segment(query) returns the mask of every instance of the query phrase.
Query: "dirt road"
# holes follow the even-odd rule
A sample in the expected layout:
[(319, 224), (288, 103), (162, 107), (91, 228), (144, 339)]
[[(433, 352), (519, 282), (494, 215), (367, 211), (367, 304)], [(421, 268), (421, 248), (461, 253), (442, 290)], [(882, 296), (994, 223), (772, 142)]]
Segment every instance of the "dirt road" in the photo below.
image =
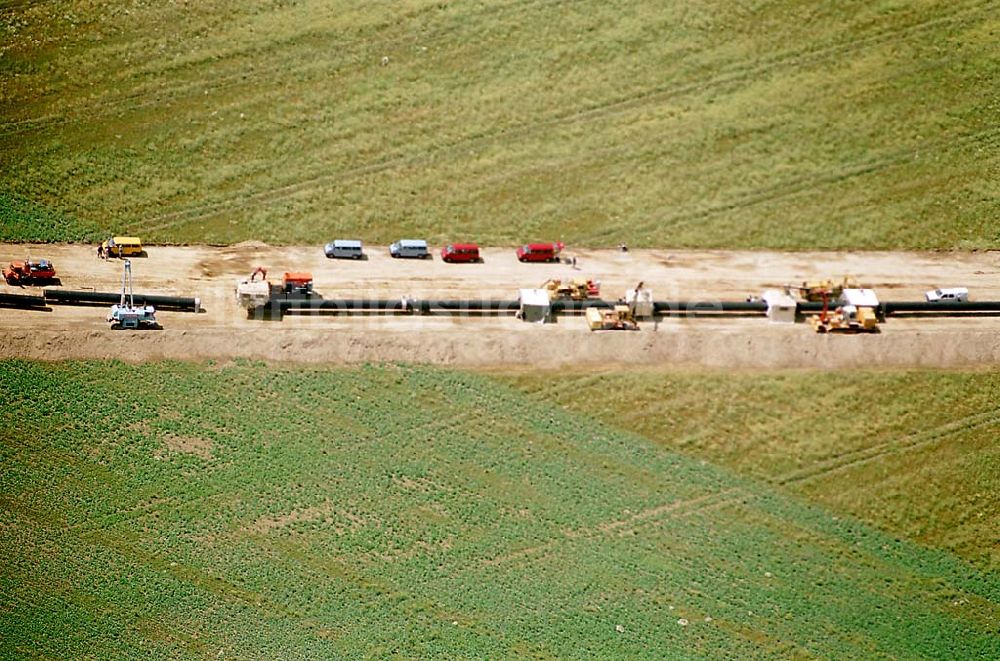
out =
[[(592, 277), (601, 281), (604, 298), (613, 299), (642, 279), (658, 299), (739, 300), (773, 285), (852, 274), (886, 300), (922, 300), (924, 291), (937, 286), (967, 286), (976, 300), (1000, 300), (1000, 253), (796, 253), (644, 250), (624, 253), (616, 250), (573, 252), (578, 264), (520, 264), (510, 248), (483, 250), (484, 263), (457, 265), (434, 260), (393, 260), (384, 247), (367, 246), (367, 261), (327, 260), (318, 246), (271, 248), (257, 243), (227, 247), (149, 247), (147, 257), (133, 259), (136, 292), (199, 296), (206, 311), (201, 314), (158, 312), (164, 331), (132, 333), (107, 329), (104, 308), (55, 306), (46, 312), (0, 309), (0, 356), (37, 358), (206, 359), (242, 358), (340, 363), (387, 360), (465, 365), (660, 364), (731, 367), (962, 366), (1000, 364), (1000, 317), (976, 317), (956, 319), (890, 318), (880, 335), (871, 337), (818, 337), (805, 325), (779, 326), (760, 318), (724, 319), (668, 319), (646, 324), (639, 333), (590, 333), (580, 317), (565, 316), (543, 328), (506, 317), (468, 318), (405, 316), (287, 316), (281, 321), (248, 321), (231, 297), (234, 283), (258, 265), (268, 266), (273, 279), (288, 269), (312, 271), (316, 290), (326, 298), (355, 297), (517, 298), (517, 288), (538, 286), (548, 278)], [(121, 262), (97, 260), (94, 245), (0, 245), (0, 261), (26, 256), (52, 258), (65, 288), (115, 291), (120, 287)], [(26, 291), (4, 285), (8, 292)]]

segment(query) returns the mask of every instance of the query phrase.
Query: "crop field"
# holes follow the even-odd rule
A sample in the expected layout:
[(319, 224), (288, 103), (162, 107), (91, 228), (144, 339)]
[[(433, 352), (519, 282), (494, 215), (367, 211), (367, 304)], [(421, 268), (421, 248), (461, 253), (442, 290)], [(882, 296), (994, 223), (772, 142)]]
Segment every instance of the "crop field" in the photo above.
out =
[(824, 373), (792, 371), (774, 375), (751, 373), (682, 373), (652, 370), (627, 373), (563, 373), (558, 380), (527, 374), (500, 376), (528, 394), (645, 438), (666, 448), (720, 465), (735, 472), (773, 485), (835, 511), (843, 512), (913, 541), (952, 552), (989, 571), (1000, 572), (1000, 535), (997, 528), (1000, 504), (1000, 449), (996, 442), (1000, 427), (1000, 374), (993, 372), (914, 371), (910, 372), (849, 371)]
[(995, 219), (1000, 208), (1000, 140), (996, 120), (1000, 90), (1000, 60), (995, 47), (1000, 18), (994, 3), (982, 0), (677, 1), (569, 0), (412, 0), (390, 3), (302, 0), (297, 2), (99, 3), (59, 0), (0, 4), (0, 240), (82, 240), (112, 231), (140, 234), (147, 242), (231, 242), (310, 243), (348, 234), (379, 244), (411, 234), (436, 242), (465, 239), (503, 246), (531, 239), (560, 239), (581, 247), (614, 245), (777, 248), (1000, 248)]
[[(1000, 658), (1000, 371), (696, 371), (686, 368), (449, 369), (384, 363), (333, 368), (327, 360), (382, 360), (419, 343), (407, 360), (495, 366), (527, 345), (566, 364), (570, 324), (531, 335), (441, 318), (360, 319), (296, 316), (269, 325), (227, 318), (233, 276), (258, 263), (315, 270), (329, 297), (405, 286), (485, 296), (531, 276), (506, 247), (529, 240), (562, 240), (612, 291), (626, 280), (721, 298), (847, 262), (893, 295), (914, 296), (951, 278), (987, 297), (995, 288), (993, 250), (1000, 249), (1000, 11), (988, 0), (705, 0), (498, 0), (102, 2), (0, 2), (0, 243), (90, 241), (112, 234), (137, 234), (147, 243), (246, 244), (233, 248), (160, 248), (142, 261), (151, 292), (191, 288), (211, 302), (205, 315), (163, 315), (167, 331), (111, 338), (94, 310), (38, 312), (11, 310), (0, 358), (0, 658), (834, 658)], [(374, 256), (355, 271), (326, 260), (315, 246), (332, 238), (361, 238), (372, 248), (405, 237), (497, 247), (476, 271)], [(918, 319), (903, 319), (866, 345), (838, 345), (868, 367), (866, 350), (905, 351), (963, 337), (996, 359), (990, 320), (984, 316), (925, 333)], [(769, 344), (710, 326), (684, 346), (707, 364), (727, 364), (726, 352), (821, 360), (818, 344), (781, 336)], [(118, 277), (85, 246), (49, 246), (73, 287), (117, 287)], [(642, 347), (595, 335), (582, 351), (664, 357), (678, 335), (653, 335)], [(773, 250), (963, 250), (945, 253), (778, 253)], [(45, 358), (123, 356), (133, 361), (28, 362)], [(752, 253), (686, 252), (682, 248), (755, 249)], [(297, 365), (236, 359), (237, 355), (303, 361)], [(620, 243), (660, 250), (598, 251)], [(941, 350), (953, 362), (979, 353)]]
[[(1000, 654), (1000, 584), (996, 572), (944, 550), (908, 541), (770, 483), (768, 470), (735, 471), (653, 437), (599, 421), (609, 404), (598, 401), (593, 416), (558, 400), (558, 389), (530, 394), (493, 376), (421, 367), (293, 368), (250, 363), (212, 364), (33, 363), (0, 362), (0, 554), (0, 656), (165, 658), (181, 655), (221, 658), (454, 657), (644, 658), (649, 657), (997, 658)], [(682, 397), (706, 384), (677, 374), (658, 415), (691, 418), (678, 433), (712, 440), (761, 435), (760, 427), (739, 428), (760, 396), (716, 383), (716, 394), (731, 394), (731, 420)], [(965, 392), (973, 409), (996, 377), (954, 377), (949, 395)], [(784, 407), (811, 408), (810, 390), (799, 397), (780, 374), (768, 377), (767, 392), (785, 393)], [(856, 425), (833, 431), (857, 449)], [(796, 458), (825, 452), (791, 440)], [(918, 423), (905, 417), (896, 422), (902, 435)], [(877, 398), (867, 409), (878, 412), (888, 405)], [(827, 407), (843, 411), (848, 404), (835, 399)]]

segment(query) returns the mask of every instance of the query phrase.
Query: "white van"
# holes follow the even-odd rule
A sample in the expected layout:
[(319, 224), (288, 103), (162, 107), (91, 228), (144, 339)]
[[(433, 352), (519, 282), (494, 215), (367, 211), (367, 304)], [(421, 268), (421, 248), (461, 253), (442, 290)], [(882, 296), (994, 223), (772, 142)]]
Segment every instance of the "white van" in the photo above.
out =
[(966, 302), (968, 299), (969, 289), (962, 287), (956, 288), (940, 288), (926, 292), (925, 297), (928, 302)]
[(426, 241), (422, 240), (405, 239), (392, 243), (389, 248), (390, 254), (393, 258), (429, 258), (430, 256)]
[(325, 245), (324, 251), (327, 258), (338, 258), (361, 259), (364, 257), (362, 241), (358, 240), (335, 240)]

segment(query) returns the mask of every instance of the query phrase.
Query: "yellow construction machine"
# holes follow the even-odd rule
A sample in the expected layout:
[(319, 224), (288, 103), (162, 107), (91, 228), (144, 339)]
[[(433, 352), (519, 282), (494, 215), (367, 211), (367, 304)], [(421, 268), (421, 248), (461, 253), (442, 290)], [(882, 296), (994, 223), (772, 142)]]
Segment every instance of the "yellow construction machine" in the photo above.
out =
[(585, 300), (589, 298), (597, 298), (600, 294), (600, 282), (590, 279), (576, 278), (566, 283), (557, 279), (551, 279), (545, 282), (541, 288), (547, 290), (551, 301), (560, 300)]
[(612, 309), (592, 307), (587, 308), (585, 314), (590, 330), (638, 330), (638, 326), (628, 305), (615, 305)]
[(819, 315), (812, 318), (813, 327), (819, 333), (876, 333), (880, 331), (875, 313), (871, 308), (850, 306), (843, 306), (825, 315)]
[(839, 282), (830, 279), (819, 281), (805, 281), (799, 286), (792, 285), (788, 287), (791, 290), (798, 290), (799, 294), (803, 300), (811, 302), (818, 302), (823, 300), (824, 295), (830, 298), (835, 299), (840, 296), (844, 289), (855, 289), (859, 287), (856, 279), (850, 276), (846, 276)]
[(628, 303), (620, 302), (609, 309), (605, 308), (590, 307), (586, 309), (585, 316), (589, 327), (592, 331), (601, 330), (638, 330), (639, 328), (636, 316), (636, 307), (645, 299), (642, 295), (644, 291), (642, 281), (636, 287)]
[[(877, 305), (865, 305), (853, 303), (849, 301), (840, 305), (831, 312), (828, 308), (829, 297), (824, 295), (822, 299), (824, 305), (821, 313), (811, 318), (813, 328), (819, 333), (876, 333), (880, 332), (877, 312)], [(855, 291), (867, 291), (865, 290), (851, 290)]]

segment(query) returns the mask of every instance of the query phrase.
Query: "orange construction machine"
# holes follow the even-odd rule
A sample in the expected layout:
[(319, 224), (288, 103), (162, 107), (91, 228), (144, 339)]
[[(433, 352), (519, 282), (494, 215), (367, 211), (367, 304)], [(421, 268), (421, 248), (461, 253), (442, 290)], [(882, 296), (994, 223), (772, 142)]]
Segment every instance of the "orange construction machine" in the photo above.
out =
[(313, 293), (313, 277), (311, 273), (307, 272), (285, 272), (283, 276), (282, 286), (282, 290), (285, 295), (310, 297)]
[(7, 283), (13, 285), (51, 284), (57, 280), (55, 268), (51, 261), (45, 259), (33, 260), (29, 259), (22, 261), (12, 261), (3, 271), (3, 276)]

